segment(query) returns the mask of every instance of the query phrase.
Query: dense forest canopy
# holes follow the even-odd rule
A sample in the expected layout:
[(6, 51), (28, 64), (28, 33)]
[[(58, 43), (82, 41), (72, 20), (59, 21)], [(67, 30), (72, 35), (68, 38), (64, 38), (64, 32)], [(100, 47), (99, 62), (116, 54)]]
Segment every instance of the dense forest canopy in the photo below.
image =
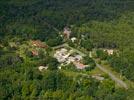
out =
[[(31, 100), (39, 98), (39, 99), (52, 100), (133, 100), (134, 97), (132, 88), (127, 90), (116, 87), (114, 82), (109, 78), (101, 82), (97, 80), (90, 77), (82, 77), (84, 76), (71, 77), (58, 69), (59, 64), (55, 58), (51, 57), (52, 47), (63, 43), (63, 40), (60, 35), (64, 27), (68, 26), (72, 31), (72, 35), (78, 39), (78, 42), (81, 41), (78, 45), (86, 49), (87, 51), (93, 48), (97, 49), (101, 48), (116, 49), (120, 53), (109, 56), (105, 55), (101, 52), (104, 57), (99, 58), (103, 60), (107, 60), (111, 67), (119, 73), (120, 73), (127, 79), (133, 82), (134, 80), (134, 0), (0, 0), (0, 99), (5, 100), (11, 99), (15, 100), (22, 99)], [(28, 42), (32, 40), (40, 40), (43, 42), (47, 43), (49, 47), (45, 50), (43, 49), (39, 50), (39, 56), (35, 57), (31, 54), (30, 50), (34, 49)], [(36, 67), (41, 65), (48, 66), (48, 71), (40, 72)], [(85, 63), (91, 62), (95, 66), (93, 59), (84, 58), (86, 59)], [(84, 40), (81, 39), (83, 34), (85, 36)], [(69, 65), (68, 68), (73, 66)], [(73, 45), (72, 43), (69, 44)]]
[[(68, 1), (62, 0), (55, 0), (57, 1), (49, 0), (8, 0), (4, 1), (2, 0), (0, 1), (1, 7), (0, 5), (1, 25), (1, 30), (0, 28), (1, 35), (8, 34), (14, 34), (22, 36), (30, 36), (27, 38), (38, 38), (43, 40), (50, 37), (51, 37), (52, 39), (53, 35), (57, 33), (52, 29), (53, 26), (61, 30), (64, 26), (69, 25), (80, 25), (88, 21), (97, 20), (101, 21), (117, 19), (123, 12), (132, 11), (133, 11), (133, 1), (129, 0), (128, 1), (122, 0), (89, 0), (66, 0)], [(43, 35), (47, 33), (47, 37)], [(28, 35), (32, 33), (32, 36)], [(24, 27), (19, 27), (22, 26)]]

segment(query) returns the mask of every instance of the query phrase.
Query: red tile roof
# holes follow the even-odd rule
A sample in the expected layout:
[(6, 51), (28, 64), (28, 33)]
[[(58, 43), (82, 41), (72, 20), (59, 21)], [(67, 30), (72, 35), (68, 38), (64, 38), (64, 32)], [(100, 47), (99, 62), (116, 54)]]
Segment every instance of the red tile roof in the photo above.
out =
[(78, 69), (83, 69), (87, 66), (79, 62), (73, 62), (73, 63), (77, 68)]
[(47, 48), (48, 46), (40, 41), (41, 40), (34, 40), (33, 42), (32, 40), (32, 44), (37, 47), (42, 48)]

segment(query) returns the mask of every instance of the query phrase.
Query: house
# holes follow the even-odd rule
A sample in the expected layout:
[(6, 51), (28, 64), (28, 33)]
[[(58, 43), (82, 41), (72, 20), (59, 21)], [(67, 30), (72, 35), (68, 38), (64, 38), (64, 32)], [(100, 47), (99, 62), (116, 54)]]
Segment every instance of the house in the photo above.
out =
[(86, 65), (85, 65), (79, 62), (74, 61), (73, 64), (75, 65), (77, 69), (81, 69), (81, 70), (86, 68), (88, 66)]
[(33, 46), (40, 48), (47, 48), (48, 46), (40, 41), (41, 40), (33, 40), (32, 43)]
[(43, 69), (47, 70), (49, 68), (44, 66), (40, 66), (38, 67), (39, 71), (42, 71)]
[(64, 48), (61, 49), (56, 51), (56, 54), (55, 52), (54, 56), (58, 61), (58, 62), (62, 63), (66, 61), (70, 54), (69, 52), (68, 54), (68, 50)]
[(71, 40), (73, 43), (77, 40), (76, 37), (72, 37)]
[(63, 33), (65, 38), (69, 39), (71, 34), (71, 32), (70, 28), (66, 27), (65, 26), (64, 31)]
[(104, 49), (103, 51), (107, 52), (109, 56), (110, 55), (113, 55), (114, 54), (114, 50), (112, 49)]
[(69, 63), (73, 62), (77, 61), (78, 62), (82, 60), (82, 56), (78, 55), (74, 55), (76, 56), (69, 56), (66, 61), (67, 64), (71, 64)]
[(68, 63), (66, 64), (70, 64), (70, 63), (75, 61), (75, 58), (71, 56), (70, 56), (66, 62)]

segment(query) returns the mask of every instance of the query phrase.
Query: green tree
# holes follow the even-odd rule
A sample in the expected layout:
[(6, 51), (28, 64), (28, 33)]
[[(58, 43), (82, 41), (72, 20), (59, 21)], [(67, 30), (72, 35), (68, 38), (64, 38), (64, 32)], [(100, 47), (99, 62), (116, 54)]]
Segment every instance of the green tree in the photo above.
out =
[(59, 63), (56, 58), (49, 58), (48, 67), (49, 70), (57, 70), (58, 68)]

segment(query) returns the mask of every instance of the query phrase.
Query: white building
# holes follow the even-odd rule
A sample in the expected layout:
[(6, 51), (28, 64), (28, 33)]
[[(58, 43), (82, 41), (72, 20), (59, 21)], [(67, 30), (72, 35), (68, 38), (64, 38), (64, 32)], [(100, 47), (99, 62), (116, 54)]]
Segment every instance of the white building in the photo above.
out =
[(71, 40), (73, 43), (77, 40), (76, 37), (72, 37)]
[(113, 55), (114, 54), (114, 50), (112, 49), (105, 49), (103, 50), (109, 54), (107, 55)]
[(67, 61), (67, 64), (71, 64), (70, 63), (75, 61), (75, 58), (71, 56), (70, 56)]
[(44, 66), (40, 66), (38, 67), (39, 71), (42, 71), (43, 69), (47, 70), (49, 68)]
[(69, 52), (68, 54), (68, 50), (64, 48), (63, 48), (60, 50), (56, 51), (55, 55), (54, 53), (54, 57), (58, 60), (58, 62), (62, 63), (66, 61), (70, 54)]
[(82, 60), (82, 56), (80, 55), (75, 55), (75, 60), (78, 61)]
[(79, 62), (73, 62), (73, 63), (76, 67), (76, 68), (81, 70), (86, 68), (87, 67), (89, 66), (87, 65), (85, 65)]

